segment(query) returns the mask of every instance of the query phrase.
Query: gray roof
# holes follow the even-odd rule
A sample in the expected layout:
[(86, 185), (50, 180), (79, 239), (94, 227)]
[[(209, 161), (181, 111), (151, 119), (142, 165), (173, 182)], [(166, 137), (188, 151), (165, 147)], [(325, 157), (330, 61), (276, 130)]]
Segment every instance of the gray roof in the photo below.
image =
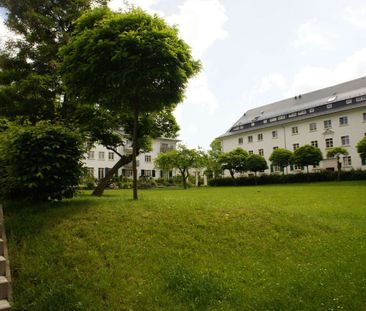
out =
[(223, 136), (233, 135), (237, 132), (229, 132), (233, 127), (238, 125), (252, 123), (250, 122), (266, 119), (284, 114), (320, 106), (325, 104), (328, 102), (332, 102), (355, 97), (366, 94), (366, 76), (358, 79), (353, 80), (322, 89), (299, 95), (283, 100), (248, 110)]

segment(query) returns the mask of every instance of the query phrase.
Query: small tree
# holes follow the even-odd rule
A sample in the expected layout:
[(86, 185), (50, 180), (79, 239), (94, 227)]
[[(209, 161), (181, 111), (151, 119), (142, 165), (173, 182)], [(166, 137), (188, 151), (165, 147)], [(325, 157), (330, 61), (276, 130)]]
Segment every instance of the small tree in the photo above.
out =
[(311, 145), (304, 145), (294, 151), (291, 161), (294, 164), (301, 166), (306, 166), (307, 170), (307, 173), (309, 173), (309, 167), (308, 169), (309, 164), (314, 166), (319, 164), (319, 163), (323, 158), (322, 154), (319, 148), (315, 147)]
[(284, 170), (290, 163), (291, 158), (293, 153), (290, 151), (286, 149), (279, 148), (274, 150), (269, 158), (269, 159), (272, 163), (272, 165), (275, 165), (280, 167), (284, 176)]
[(356, 146), (357, 150), (358, 154), (359, 153), (362, 160), (363, 161), (365, 161), (362, 163), (366, 163), (366, 137), (363, 138), (363, 139), (358, 142)]
[(229, 170), (230, 174), (233, 179), (235, 179), (235, 173), (238, 172), (238, 173), (247, 171), (247, 164), (248, 152), (243, 149), (239, 147), (229, 152), (222, 154), (219, 158), (219, 162), (221, 163), (223, 171), (224, 170)]
[(83, 103), (98, 105), (107, 109), (112, 113), (124, 111), (132, 116), (132, 125), (133, 154), (132, 158), (133, 174), (133, 198), (137, 200), (137, 181), (136, 158), (138, 151), (139, 123), (141, 116), (146, 113), (157, 112), (173, 106), (182, 101), (189, 78), (199, 71), (200, 63), (192, 59), (190, 47), (179, 38), (177, 29), (168, 25), (156, 15), (151, 16), (140, 9), (135, 9), (122, 13), (114, 13), (105, 7), (95, 9), (86, 13), (77, 21), (73, 35), (70, 41), (61, 51), (63, 62), (61, 70), (68, 94), (71, 98)]
[(81, 138), (72, 131), (63, 127), (42, 122), (32, 126), (23, 126), (21, 127), (13, 125), (7, 130), (0, 133), (0, 196), (7, 198), (19, 198), (35, 201), (58, 200), (73, 197), (80, 178), (83, 172), (81, 162), (84, 152)]
[(266, 169), (268, 169), (268, 166), (266, 160), (262, 156), (254, 154), (251, 154), (247, 159), (247, 167), (248, 171), (250, 171), (254, 172), (255, 176), (255, 183), (257, 186), (257, 172), (259, 171), (263, 171)]
[(210, 145), (211, 149), (207, 152), (205, 159), (206, 159), (206, 170), (205, 174), (209, 177), (217, 178), (217, 177), (221, 176), (222, 172), (222, 166), (220, 162), (220, 157), (223, 153), (222, 152), (221, 141), (217, 139), (213, 140)]
[(202, 160), (201, 155), (197, 150), (193, 149), (189, 149), (183, 145), (178, 145), (177, 150), (172, 150), (166, 153), (160, 153), (154, 162), (156, 166), (163, 170), (170, 170), (174, 168), (178, 169), (182, 177), (182, 181), (184, 189), (188, 188), (187, 187), (187, 182), (189, 175), (189, 170), (193, 168), (200, 168), (202, 164)]
[(335, 147), (327, 151), (327, 155), (326, 153), (327, 158), (336, 158), (337, 162), (337, 180), (339, 181), (341, 177), (341, 168), (342, 166), (340, 160), (340, 155), (348, 155), (348, 151), (344, 148), (340, 147)]

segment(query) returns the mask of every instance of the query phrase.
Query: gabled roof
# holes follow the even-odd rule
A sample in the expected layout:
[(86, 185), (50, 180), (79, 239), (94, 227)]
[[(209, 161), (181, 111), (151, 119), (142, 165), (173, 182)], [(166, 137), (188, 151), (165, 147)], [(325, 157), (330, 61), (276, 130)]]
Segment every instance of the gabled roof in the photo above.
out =
[(366, 77), (357, 79), (318, 90), (303, 94), (298, 95), (293, 97), (249, 110), (222, 136), (229, 136), (237, 132), (231, 132), (233, 128), (243, 124), (248, 124), (262, 120), (291, 113), (294, 112), (321, 106), (328, 103), (336, 102), (366, 94)]

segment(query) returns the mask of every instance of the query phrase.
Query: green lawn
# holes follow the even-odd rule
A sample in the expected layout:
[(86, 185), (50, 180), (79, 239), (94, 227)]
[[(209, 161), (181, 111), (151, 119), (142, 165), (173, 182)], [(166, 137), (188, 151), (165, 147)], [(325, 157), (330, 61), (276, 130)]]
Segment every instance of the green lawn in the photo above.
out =
[(6, 206), (5, 213), (14, 282), (14, 296), (17, 310), (219, 310), (366, 310), (366, 182), (342, 182), (295, 185), (177, 190), (148, 190), (140, 192), (140, 201), (131, 201), (131, 190), (109, 191), (101, 198), (93, 198), (85, 193), (70, 201), (34, 207)]

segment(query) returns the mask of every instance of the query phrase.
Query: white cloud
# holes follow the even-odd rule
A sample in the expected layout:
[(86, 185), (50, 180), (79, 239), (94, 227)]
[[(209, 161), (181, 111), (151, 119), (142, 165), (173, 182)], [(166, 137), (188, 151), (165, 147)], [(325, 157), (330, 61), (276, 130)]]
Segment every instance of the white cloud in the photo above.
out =
[(259, 105), (263, 105), (270, 102), (275, 97), (274, 94), (280, 98), (284, 95), (288, 87), (288, 84), (286, 79), (282, 74), (278, 73), (270, 73), (265, 76), (253, 87), (249, 90), (244, 91), (242, 95), (243, 102), (245, 106), (246, 110), (256, 107)]
[(291, 43), (292, 46), (299, 48), (310, 46), (314, 47), (315, 46), (319, 48), (330, 49), (333, 47), (332, 43), (332, 39), (335, 38), (333, 34), (324, 29), (324, 27), (315, 21), (308, 21), (300, 26), (297, 32), (297, 36), (296, 40)]
[(224, 28), (224, 25), (228, 18), (225, 11), (225, 7), (221, 4), (219, 0), (186, 0), (179, 8), (179, 13), (166, 18), (169, 23), (178, 25), (181, 37), (192, 47), (193, 56), (200, 58), (209, 47), (216, 41), (227, 37), (227, 33)]
[(344, 61), (338, 64), (332, 69), (321, 67), (308, 66), (303, 68), (300, 72), (295, 75), (293, 82), (286, 94), (289, 97), (298, 94), (304, 93), (326, 87), (364, 76), (366, 76), (366, 47), (356, 52)]
[(18, 39), (21, 37), (13, 32), (8, 29), (4, 22), (4, 20), (1, 16), (0, 19), (0, 46), (3, 47), (6, 41), (10, 40), (11, 39)]
[(152, 8), (157, 4), (158, 4), (160, 0), (131, 0), (127, 1), (121, 0), (111, 0), (108, 4), (108, 5), (112, 10), (117, 11), (123, 10), (127, 8), (127, 3), (136, 6), (140, 7), (145, 10), (151, 13), (156, 13), (156, 11)]
[(363, 6), (359, 7), (346, 7), (345, 9), (343, 18), (352, 25), (362, 30), (366, 29), (366, 6)]
[(185, 112), (192, 112), (196, 114), (198, 110), (199, 111), (203, 111), (207, 114), (213, 114), (217, 109), (219, 107), (218, 102), (213, 92), (211, 91), (206, 73), (202, 72), (198, 75), (190, 80), (186, 93), (186, 98), (183, 104), (179, 104), (175, 112), (175, 115), (178, 121), (182, 121), (182, 114)]

